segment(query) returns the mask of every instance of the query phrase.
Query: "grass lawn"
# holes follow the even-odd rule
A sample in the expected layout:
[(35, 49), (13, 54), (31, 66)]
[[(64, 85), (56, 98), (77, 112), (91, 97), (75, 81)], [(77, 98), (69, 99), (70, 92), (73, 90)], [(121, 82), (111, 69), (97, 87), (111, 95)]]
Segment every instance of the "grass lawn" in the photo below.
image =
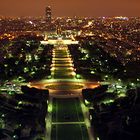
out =
[(51, 140), (89, 140), (89, 139), (86, 127), (84, 124), (59, 124), (55, 125), (52, 125), (52, 127)]
[(55, 79), (74, 79), (74, 76), (70, 74), (71, 75), (65, 74), (67, 75), (62, 75), (54, 74), (53, 77)]
[(53, 108), (52, 112), (53, 110), (52, 121), (55, 122), (83, 122), (84, 120), (83, 114), (82, 111), (80, 104), (80, 102), (78, 98), (74, 98), (62, 99), (58, 99), (54, 98), (53, 101)]
[(54, 70), (54, 73), (58, 73), (61, 74), (65, 73), (66, 74), (71, 72), (72, 74), (73, 70), (71, 69), (64, 69), (61, 67), (58, 69)]
[(71, 63), (59, 64), (61, 63), (57, 64), (59, 63), (55, 64), (56, 63), (52, 64), (57, 68), (58, 67), (69, 67), (74, 65)]
[(56, 63), (54, 64), (67, 64), (71, 63), (71, 61), (63, 60), (58, 60), (54, 62)]

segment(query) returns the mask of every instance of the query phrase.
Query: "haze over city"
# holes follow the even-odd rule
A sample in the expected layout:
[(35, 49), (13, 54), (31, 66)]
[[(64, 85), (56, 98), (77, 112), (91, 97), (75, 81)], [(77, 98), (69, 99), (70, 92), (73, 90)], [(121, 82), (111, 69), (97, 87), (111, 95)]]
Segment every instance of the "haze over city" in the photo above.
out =
[(3, 16), (16, 16), (14, 17), (21, 16), (43, 16), (44, 14), (44, 10), (47, 5), (50, 5), (52, 8), (53, 15), (54, 17), (59, 16), (87, 16), (91, 17), (106, 16), (140, 16), (140, 7), (139, 9), (140, 1), (138, 0), (113, 0), (115, 1), (109, 0), (81, 0), (55, 0), (11, 0), (13, 1), (5, 0), (1, 0), (0, 3), (0, 15)]

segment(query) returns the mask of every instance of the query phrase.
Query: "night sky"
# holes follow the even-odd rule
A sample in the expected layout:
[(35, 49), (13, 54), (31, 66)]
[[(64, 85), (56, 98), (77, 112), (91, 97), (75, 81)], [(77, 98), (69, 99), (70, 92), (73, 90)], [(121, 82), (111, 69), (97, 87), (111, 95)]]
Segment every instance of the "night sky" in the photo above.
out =
[(140, 16), (140, 0), (0, 0), (0, 15), (3, 16), (43, 16), (45, 10), (44, 10), (47, 5), (50, 5), (52, 8), (53, 16), (91, 16), (95, 17), (102, 16)]

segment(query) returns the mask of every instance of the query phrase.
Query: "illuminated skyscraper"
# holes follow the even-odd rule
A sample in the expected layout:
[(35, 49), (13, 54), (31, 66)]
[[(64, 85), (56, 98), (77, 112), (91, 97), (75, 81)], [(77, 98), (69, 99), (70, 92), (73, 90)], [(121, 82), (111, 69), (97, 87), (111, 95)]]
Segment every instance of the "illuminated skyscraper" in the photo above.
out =
[(46, 13), (45, 17), (46, 15), (46, 21), (47, 23), (51, 23), (51, 19), (52, 13), (51, 8), (52, 7), (48, 6), (47, 5), (46, 9), (45, 13), (46, 11), (45, 15)]

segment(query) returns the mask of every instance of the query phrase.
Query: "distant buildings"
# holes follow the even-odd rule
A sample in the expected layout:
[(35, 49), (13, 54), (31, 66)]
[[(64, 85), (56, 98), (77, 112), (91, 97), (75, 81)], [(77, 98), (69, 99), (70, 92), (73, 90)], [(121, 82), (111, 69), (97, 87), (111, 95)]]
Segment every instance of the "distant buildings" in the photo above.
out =
[(50, 6), (47, 6), (46, 9), (45, 13), (46, 19), (46, 23), (51, 23), (52, 15), (52, 11)]

